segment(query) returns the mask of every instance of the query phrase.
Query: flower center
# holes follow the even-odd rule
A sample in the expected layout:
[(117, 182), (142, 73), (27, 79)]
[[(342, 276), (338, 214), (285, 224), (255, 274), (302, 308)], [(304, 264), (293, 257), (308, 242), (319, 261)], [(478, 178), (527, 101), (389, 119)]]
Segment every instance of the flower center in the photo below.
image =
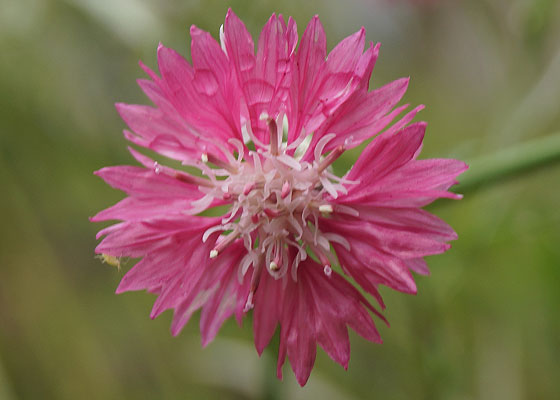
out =
[[(256, 149), (248, 151), (240, 141), (233, 139), (229, 142), (237, 148), (237, 154), (227, 154), (227, 162), (207, 154), (202, 155), (202, 170), (212, 184), (198, 186), (206, 195), (196, 202), (204, 208), (216, 201), (231, 205), (229, 211), (223, 218), (220, 224), (209, 229), (203, 234), (203, 242), (214, 232), (221, 233), (209, 255), (210, 259), (218, 257), (226, 247), (238, 239), (243, 240), (247, 253), (240, 263), (239, 276), (244, 276), (252, 264), (253, 270), (251, 293), (246, 306), (252, 308), (252, 295), (256, 289), (263, 269), (276, 279), (283, 278), (289, 270), (296, 281), (299, 264), (311, 254), (323, 265), (325, 274), (330, 276), (334, 257), (330, 249), (330, 242), (334, 241), (349, 247), (348, 242), (338, 234), (320, 232), (319, 216), (326, 217), (336, 212), (354, 213), (354, 211), (335, 207), (328, 202), (328, 195), (336, 198), (339, 192), (347, 192), (343, 184), (353, 183), (331, 174), (328, 167), (344, 152), (344, 146), (338, 146), (325, 157), (321, 156), (322, 151), (333, 135), (326, 135), (316, 144), (314, 161), (305, 161), (296, 154), (304, 152), (307, 145), (303, 140), (289, 145), (281, 140), (283, 136), (276, 119), (267, 119), (270, 135), (269, 145), (262, 143), (249, 132)], [(206, 163), (211, 163), (218, 168), (210, 168)]]

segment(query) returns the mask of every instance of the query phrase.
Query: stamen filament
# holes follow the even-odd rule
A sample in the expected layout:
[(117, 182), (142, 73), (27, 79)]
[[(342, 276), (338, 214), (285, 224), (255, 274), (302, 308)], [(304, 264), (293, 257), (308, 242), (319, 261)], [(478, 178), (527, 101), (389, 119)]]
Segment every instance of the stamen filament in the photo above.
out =
[(202, 186), (211, 188), (215, 186), (207, 179), (202, 178), (193, 176), (182, 172), (175, 172), (174, 177), (180, 181), (189, 184), (193, 184), (198, 186)]
[(346, 150), (344, 145), (339, 145), (339, 146), (332, 150), (320, 163), (317, 169), (319, 174), (320, 173), (321, 173), (337, 159), (343, 154), (345, 150)]
[(311, 249), (319, 259), (322, 265), (331, 267), (330, 266), (330, 261), (323, 251), (317, 246), (311, 243), (308, 244)]
[(205, 163), (209, 162), (213, 164), (219, 168), (225, 169), (231, 173), (236, 173), (238, 172), (236, 168), (230, 164), (226, 162), (225, 162), (217, 157), (215, 155), (211, 154), (204, 153), (202, 159), (203, 162)]
[(210, 251), (210, 258), (214, 258), (218, 256), (222, 251), (232, 243), (239, 237), (239, 233), (235, 232), (233, 232), (228, 235), (224, 237), (225, 238), (218, 243), (217, 243), (213, 250)]
[(251, 284), (250, 291), (248, 295), (246, 303), (243, 312), (247, 312), (253, 308), (254, 308), (253, 298), (256, 291), (259, 285), (262, 272), (262, 261), (258, 261), (260, 262), (254, 267), (253, 273), (251, 279)]
[(278, 155), (278, 128), (275, 120), (271, 118), (268, 120), (268, 124), (270, 135), (270, 153), (274, 156)]

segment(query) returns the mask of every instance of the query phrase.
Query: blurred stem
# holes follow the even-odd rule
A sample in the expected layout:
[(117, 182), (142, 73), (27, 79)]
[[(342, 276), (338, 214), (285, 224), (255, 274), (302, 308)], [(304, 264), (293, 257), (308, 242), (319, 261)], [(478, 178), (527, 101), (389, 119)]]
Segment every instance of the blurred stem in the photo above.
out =
[(264, 358), (266, 359), (266, 368), (263, 368), (264, 379), (263, 384), (264, 384), (263, 391), (263, 400), (278, 400), (283, 398), (282, 382), (279, 381), (275, 375), (276, 369), (276, 355), (278, 354), (279, 342), (279, 332), (276, 332), (269, 345), (265, 350)]
[(519, 175), (560, 161), (560, 132), (558, 132), (539, 139), (535, 139), (481, 158), (476, 159), (469, 163), (470, 168), (460, 177), (458, 186), (455, 186), (454, 191), (461, 193), (470, 192), (483, 187), (515, 177)]

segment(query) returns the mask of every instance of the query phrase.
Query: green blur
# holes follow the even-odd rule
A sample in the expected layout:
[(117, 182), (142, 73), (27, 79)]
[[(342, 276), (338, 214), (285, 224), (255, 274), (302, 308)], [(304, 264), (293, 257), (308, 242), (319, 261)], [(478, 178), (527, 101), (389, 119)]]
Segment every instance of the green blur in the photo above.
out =
[[(88, 217), (124, 197), (91, 173), (104, 166), (134, 163), (121, 132), (125, 126), (112, 106), (116, 102), (149, 104), (134, 80), (145, 76), (136, 62), (140, 59), (156, 69), (156, 49), (159, 41), (189, 56), (188, 28), (193, 23), (217, 36), (228, 6), (232, 6), (255, 36), (273, 11), (296, 17), (300, 36), (312, 15), (319, 14), (326, 29), (329, 49), (344, 37), (365, 25), (368, 39), (383, 43), (371, 84), (375, 88), (403, 76), (413, 77), (404, 102), (428, 106), (419, 117), (429, 122), (422, 157), (450, 157), (473, 161), (560, 130), (560, 2), (553, 0), (520, 0), (420, 1), (392, 0), (245, 2), (166, 0), (1, 0), (0, 5), (0, 204), (2, 215), (0, 245), (0, 399), (341, 399), (560, 399), (560, 170), (557, 164), (478, 186), (459, 201), (441, 200), (428, 208), (451, 224), (460, 236), (448, 253), (429, 258), (431, 277), (417, 277), (419, 294), (413, 297), (382, 288), (391, 328), (378, 324), (385, 343), (374, 345), (351, 333), (352, 354), (348, 372), (333, 362), (320, 349), (308, 385), (300, 390), (287, 363), (282, 384), (275, 379), (275, 353), (271, 348), (259, 359), (253, 345), (250, 317), (241, 328), (228, 320), (215, 341), (203, 350), (200, 345), (197, 314), (176, 339), (169, 334), (171, 311), (151, 322), (148, 315), (155, 296), (142, 292), (114, 295), (115, 288), (131, 261), (119, 270), (94, 258), (95, 234), (104, 224), (89, 224)], [(335, 166), (343, 172), (358, 154), (354, 150)]]

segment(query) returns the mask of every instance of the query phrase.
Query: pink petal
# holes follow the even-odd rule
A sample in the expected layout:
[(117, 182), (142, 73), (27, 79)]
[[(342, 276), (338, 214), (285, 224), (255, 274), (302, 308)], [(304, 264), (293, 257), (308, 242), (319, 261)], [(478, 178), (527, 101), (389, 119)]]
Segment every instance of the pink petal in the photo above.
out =
[(370, 92), (357, 92), (332, 115), (322, 127), (320, 132), (334, 132), (338, 135), (325, 147), (325, 152), (344, 144), (347, 149), (354, 147), (377, 134), (387, 126), (406, 107), (400, 107), (390, 112), (400, 100), (406, 91), (409, 79), (400, 79), (380, 88)]
[(106, 167), (94, 173), (99, 176), (112, 187), (118, 189), (125, 191), (128, 195), (135, 197), (186, 199), (191, 199), (201, 195), (196, 186), (182, 182), (181, 181), (162, 174), (157, 174), (152, 170), (139, 167), (127, 166), (118, 166), (114, 167)]
[(128, 222), (116, 225), (118, 229), (111, 230), (96, 248), (96, 253), (101, 254), (109, 254), (118, 257), (126, 256), (131, 257), (141, 257), (161, 247), (172, 244), (201, 233), (210, 227), (217, 224), (220, 219), (205, 217), (195, 217), (183, 215), (182, 217), (175, 217), (169, 220), (163, 219), (153, 219), (148, 222), (144, 221), (138, 222)]
[[(363, 29), (348, 37), (338, 44), (330, 53), (320, 72), (320, 76), (314, 81), (314, 85), (308, 94), (308, 101), (304, 108), (312, 111), (303, 127), (307, 133), (315, 132), (324, 121), (330, 115), (342, 104), (346, 101), (359, 86), (362, 76), (358, 74), (367, 71), (359, 64), (363, 51), (365, 39), (365, 32)], [(355, 51), (352, 55), (351, 51)]]
[(222, 133), (223, 137), (233, 137), (242, 140), (239, 113), (240, 115), (240, 100), (237, 94), (239, 90), (235, 81), (231, 76), (232, 72), (229, 61), (218, 43), (207, 33), (193, 26), (191, 30), (192, 43), (191, 50), (195, 72), (193, 83), (194, 87), (202, 97), (199, 101), (206, 104), (208, 110), (206, 114), (211, 117), (208, 126)]
[[(421, 122), (409, 126), (396, 133), (391, 130), (385, 132), (377, 137), (366, 147), (349, 173), (347, 177), (351, 180), (359, 179), (362, 184), (359, 188), (367, 187), (371, 184), (412, 160), (423, 140), (426, 124)], [(376, 168), (370, 168), (373, 164)]]
[(360, 334), (370, 340), (381, 341), (368, 310), (383, 318), (359, 292), (334, 271), (329, 278), (323, 272), (323, 267), (309, 260), (300, 264), (297, 283), (289, 279), (284, 295), (286, 300), (281, 317), (280, 347), (279, 351), (278, 370), (279, 377), (281, 377), (281, 367), (287, 354), (297, 379), (302, 386), (306, 383), (315, 360), (316, 350), (316, 342), (320, 344), (333, 360), (347, 368), (350, 352), (349, 342), (346, 325), (350, 325)]
[[(146, 95), (153, 103), (153, 104), (165, 114), (168, 115), (173, 115), (177, 111), (167, 97), (166, 93), (164, 91), (161, 86), (161, 81), (159, 84), (153, 81), (145, 79), (138, 79), (137, 82)], [(159, 76), (157, 79), (159, 80)]]
[[(229, 9), (225, 21), (224, 27), (226, 51), (229, 59), (233, 63), (238, 74), (244, 74), (249, 72), (255, 67), (254, 45), (253, 40), (243, 23), (231, 9)], [(243, 82), (245, 79), (241, 79)]]
[(255, 346), (259, 355), (261, 355), (264, 349), (269, 343), (273, 336), (280, 318), (280, 306), (283, 302), (283, 298), (282, 283), (273, 279), (268, 273), (264, 273), (261, 278), (258, 288), (256, 292), (254, 301), (255, 305), (253, 312), (253, 327)]
[(343, 236), (348, 239), (351, 239), (350, 243), (353, 248), (355, 242), (361, 242), (368, 243), (371, 247), (403, 259), (416, 258), (434, 254), (438, 254), (447, 250), (451, 246), (417, 231), (402, 229), (402, 227), (370, 223), (358, 220), (342, 219), (334, 219), (322, 219), (320, 225), (326, 232), (333, 232)]
[(216, 288), (214, 292), (203, 306), (200, 319), (200, 327), (202, 343), (203, 347), (209, 344), (214, 338), (225, 320), (231, 316), (238, 309), (244, 306), (249, 290), (250, 278), (249, 273), (245, 276), (243, 281), (240, 283), (237, 276), (237, 271), (240, 260), (245, 254), (245, 249), (241, 240), (236, 243), (231, 245), (227, 252), (220, 255), (225, 265), (214, 263), (208, 268), (216, 274), (208, 273), (207, 277), (208, 286)]
[[(150, 148), (170, 157), (181, 159), (195, 158), (200, 151), (197, 148), (198, 145), (190, 129), (185, 123), (170, 117), (159, 109), (146, 106), (117, 103), (116, 108), (123, 119), (132, 130), (139, 136), (139, 141), (127, 134), (127, 138), (137, 144)], [(166, 137), (172, 139), (171, 145), (165, 144), (154, 149), (152, 145), (156, 140)], [(168, 147), (176, 147), (168, 152)], [(180, 148), (178, 153), (176, 148)]]
[(90, 219), (93, 222), (112, 220), (117, 220), (138, 221), (153, 218), (159, 218), (175, 214), (181, 214), (186, 210), (190, 209), (192, 200), (184, 199), (140, 198), (127, 197), (116, 204), (100, 212)]
[[(343, 269), (364, 288), (373, 287), (382, 284), (402, 292), (415, 294), (417, 290), (412, 276), (408, 270), (408, 266), (401, 260), (397, 258), (381, 254), (368, 248), (367, 244), (357, 242), (352, 245), (353, 251), (350, 252), (340, 246), (335, 245), (336, 252)], [(358, 253), (361, 249), (380, 256), (378, 260), (372, 259), (372, 254), (362, 253)]]
[(416, 258), (418, 259), (413, 259), (407, 260), (405, 261), (409, 268), (415, 272), (422, 275), (429, 275), (430, 273), (429, 269), (425, 260), (421, 258)]
[(296, 44), (297, 28), (293, 19), (287, 27), (282, 17), (273, 15), (264, 27), (260, 36), (256, 59), (252, 53), (252, 44), (242, 48), (231, 54), (229, 42), (233, 37), (244, 35), (244, 30), (232, 13), (232, 23), (225, 27), (226, 39), (226, 47), (237, 71), (237, 76), (248, 107), (253, 132), (260, 141), (268, 142), (268, 132), (267, 121), (260, 119), (263, 113), (273, 118), (283, 111), (289, 94), (292, 77), (292, 56)]
[(442, 220), (426, 211), (416, 208), (388, 208), (357, 205), (353, 205), (354, 209), (359, 212), (359, 219), (378, 225), (411, 232), (429, 237), (443, 242), (457, 239), (457, 235), (451, 227)]
[(297, 331), (293, 330), (288, 333), (286, 331), (282, 336), (287, 342), (287, 354), (289, 358), (292, 369), (295, 373), (296, 379), (301, 386), (305, 385), (308, 379), (315, 361), (316, 353), (316, 339), (314, 329), (316, 315), (308, 307), (308, 295), (304, 290), (301, 285), (297, 285), (294, 290), (297, 294), (295, 300), (294, 315), (289, 317), (293, 318), (293, 326), (297, 326)]
[(392, 191), (396, 192), (416, 189), (420, 188), (425, 189), (445, 190), (456, 183), (456, 177), (468, 169), (468, 167), (464, 162), (451, 159), (432, 159), (428, 160), (417, 160), (405, 166), (399, 170), (384, 182), (387, 191)]
[(319, 75), (326, 58), (326, 38), (324, 30), (318, 16), (314, 16), (308, 25), (301, 39), (301, 42), (294, 61), (298, 68), (295, 67), (292, 88), (291, 100), (292, 102), (289, 117), (290, 123), (288, 141), (291, 142), (299, 136), (303, 126), (307, 120), (309, 114), (313, 111), (308, 102), (314, 83), (321, 77)]
[(362, 55), (365, 42), (365, 30), (362, 26), (360, 30), (344, 39), (339, 43), (335, 47), (329, 54), (327, 61), (327, 67), (329, 71), (337, 73), (351, 73), (357, 65)]

